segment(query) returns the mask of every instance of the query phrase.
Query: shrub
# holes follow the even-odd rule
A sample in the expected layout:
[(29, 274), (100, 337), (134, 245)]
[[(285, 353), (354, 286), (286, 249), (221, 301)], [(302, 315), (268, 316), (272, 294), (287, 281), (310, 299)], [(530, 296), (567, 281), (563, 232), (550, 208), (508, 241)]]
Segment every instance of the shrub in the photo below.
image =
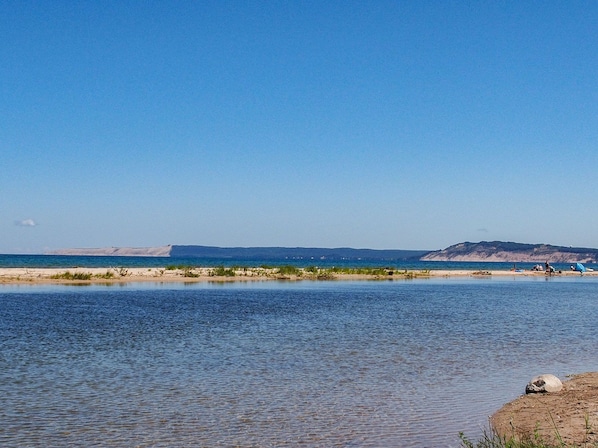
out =
[(282, 265), (284, 266), (280, 266), (277, 270), (276, 273), (280, 275), (300, 275), (302, 271), (298, 268), (294, 266), (290, 265)]
[(195, 272), (194, 272), (192, 267), (187, 266), (182, 269), (183, 273), (183, 277), (192, 278), (200, 277), (199, 276), (199, 274)]
[(318, 273), (316, 278), (319, 280), (332, 280), (335, 278), (333, 274), (331, 272), (327, 272), (326, 271)]
[(76, 280), (89, 280), (93, 277), (91, 273), (82, 272), (78, 272), (72, 273), (69, 271), (64, 271), (66, 272), (62, 273), (51, 276), (52, 279)]
[(236, 275), (234, 270), (230, 268), (226, 268), (223, 266), (218, 266), (211, 271), (211, 275), (216, 276), (232, 277)]
[(130, 274), (129, 270), (127, 268), (123, 267), (119, 267), (115, 269), (118, 274), (120, 277), (124, 277)]

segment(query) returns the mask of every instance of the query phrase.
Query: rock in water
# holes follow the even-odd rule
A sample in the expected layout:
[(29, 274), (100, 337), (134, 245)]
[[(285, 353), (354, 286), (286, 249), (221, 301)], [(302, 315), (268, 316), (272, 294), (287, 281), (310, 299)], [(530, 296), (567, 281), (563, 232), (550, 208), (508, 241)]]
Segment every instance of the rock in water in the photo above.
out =
[(538, 393), (557, 392), (561, 390), (563, 385), (561, 381), (555, 376), (551, 374), (545, 374), (534, 377), (527, 385), (526, 388), (526, 394), (533, 393)]

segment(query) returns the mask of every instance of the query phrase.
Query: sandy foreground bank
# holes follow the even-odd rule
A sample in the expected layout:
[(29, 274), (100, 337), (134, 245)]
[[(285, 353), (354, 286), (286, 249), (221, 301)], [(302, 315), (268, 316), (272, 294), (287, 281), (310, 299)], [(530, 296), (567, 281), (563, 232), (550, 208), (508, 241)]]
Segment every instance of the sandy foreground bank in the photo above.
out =
[(563, 382), (563, 389), (557, 393), (535, 394), (524, 395), (507, 404), (491, 417), (491, 426), (502, 436), (509, 438), (514, 437), (520, 440), (527, 440), (537, 435), (544, 441), (551, 444), (561, 446), (560, 441), (564, 442), (564, 446), (595, 446), (598, 442), (598, 372), (591, 372), (573, 376), (568, 380)]
[[(519, 277), (524, 276), (545, 277), (545, 272), (525, 271), (506, 271), (428, 270), (424, 271), (412, 270), (363, 269), (352, 272), (335, 272), (329, 269), (321, 269), (316, 271), (303, 269), (291, 270), (291, 272), (282, 271), (278, 268), (239, 268), (231, 269), (199, 267), (195, 268), (157, 268), (153, 267), (137, 268), (107, 267), (97, 268), (72, 267), (74, 268), (0, 268), (0, 284), (38, 284), (99, 283), (162, 282), (250, 281), (285, 280), (399, 280), (419, 278), (458, 277), (482, 278), (487, 277)], [(553, 276), (580, 276), (579, 272), (564, 271)], [(583, 276), (598, 276), (598, 272), (587, 272)]]

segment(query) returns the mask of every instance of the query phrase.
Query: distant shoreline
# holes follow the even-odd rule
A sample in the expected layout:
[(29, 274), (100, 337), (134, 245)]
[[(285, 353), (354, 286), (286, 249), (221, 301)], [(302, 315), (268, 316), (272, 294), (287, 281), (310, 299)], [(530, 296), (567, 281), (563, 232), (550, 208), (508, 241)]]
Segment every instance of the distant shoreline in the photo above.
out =
[(272, 260), (290, 259), (299, 260), (356, 260), (378, 262), (412, 262), (416, 261), (443, 262), (475, 262), (543, 263), (548, 260), (552, 263), (596, 263), (598, 259), (598, 249), (590, 248), (555, 246), (547, 244), (532, 244), (497, 241), (482, 241), (477, 243), (467, 242), (459, 243), (441, 250), (363, 249), (346, 247), (329, 248), (307, 247), (229, 247), (190, 245), (173, 245), (149, 247), (117, 247), (60, 249), (47, 252), (46, 255), (81, 256), (128, 256), (219, 259)]
[[(99, 284), (153, 282), (162, 283), (166, 282), (183, 283), (265, 281), (279, 280), (298, 281), (306, 280), (329, 281), (384, 280), (401, 280), (434, 278), (469, 277), (473, 278), (512, 277), (548, 277), (543, 271), (519, 270), (490, 270), (486, 271), (456, 270), (413, 270), (378, 268), (299, 268), (286, 266), (273, 268), (255, 267), (226, 268), (200, 267), (146, 267), (124, 268), (102, 267), (87, 268), (83, 267), (71, 268), (0, 268), (0, 285), (5, 284)], [(570, 271), (563, 271), (552, 274), (553, 277), (563, 277), (580, 276), (580, 272)], [(592, 271), (582, 274), (585, 276), (598, 277), (598, 272)]]

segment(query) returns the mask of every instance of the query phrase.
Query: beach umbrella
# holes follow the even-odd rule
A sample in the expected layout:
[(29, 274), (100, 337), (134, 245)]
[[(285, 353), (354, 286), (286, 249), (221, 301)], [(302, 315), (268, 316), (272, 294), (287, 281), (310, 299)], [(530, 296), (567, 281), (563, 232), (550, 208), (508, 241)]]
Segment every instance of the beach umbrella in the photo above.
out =
[(582, 273), (583, 273), (587, 270), (586, 269), (580, 262), (576, 263), (576, 270)]

